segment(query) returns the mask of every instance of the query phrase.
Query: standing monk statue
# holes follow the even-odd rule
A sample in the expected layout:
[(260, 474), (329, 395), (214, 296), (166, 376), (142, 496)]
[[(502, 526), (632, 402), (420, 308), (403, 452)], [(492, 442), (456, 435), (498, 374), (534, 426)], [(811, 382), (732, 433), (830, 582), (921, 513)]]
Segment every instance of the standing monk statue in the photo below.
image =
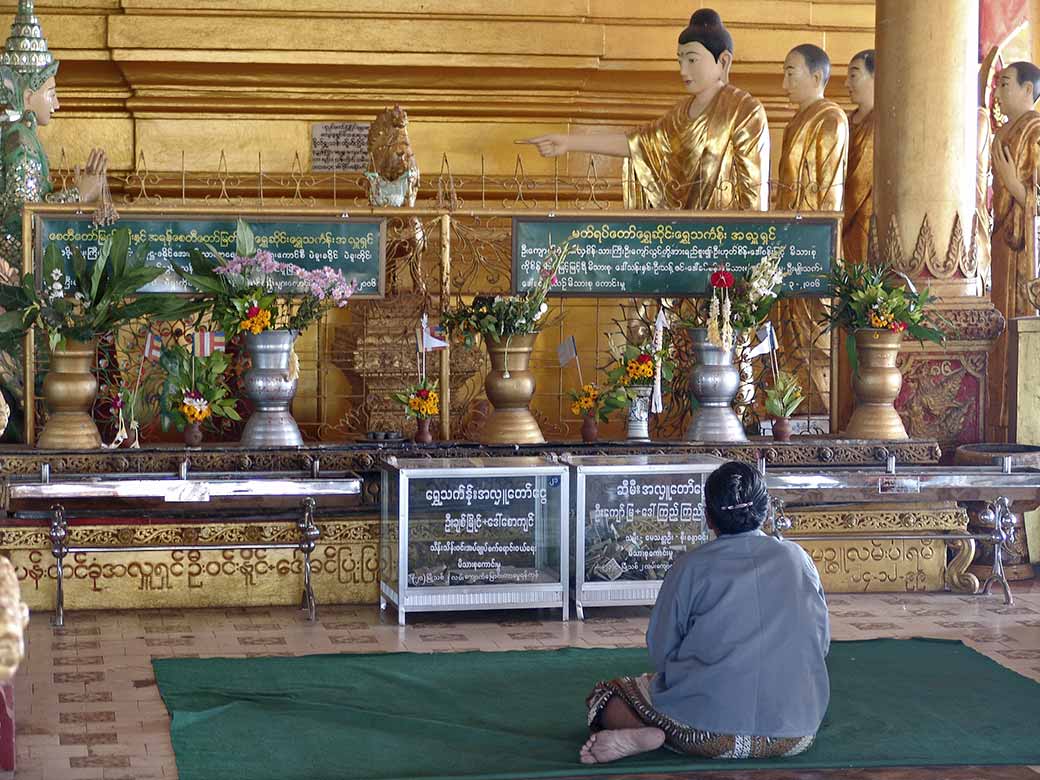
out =
[[(998, 78), (997, 98), (1009, 121), (995, 133), (991, 154), (993, 177), (993, 227), (991, 251), (993, 304), (1007, 319), (1038, 314), (1026, 294), (1025, 285), (1037, 277), (1036, 196), (1038, 169), (1040, 165), (1040, 114), (1032, 108), (1040, 92), (1040, 68), (1030, 62), (1015, 62), (1005, 68)], [(995, 341), (989, 368), (990, 384), (987, 441), (1006, 441), (1009, 435), (1007, 400), (1008, 339), (1006, 332)]]
[[(801, 211), (842, 211), (848, 151), (849, 129), (848, 119), (838, 104), (824, 98), (824, 91), (830, 75), (830, 59), (822, 49), (812, 44), (802, 44), (791, 50), (785, 59), (783, 87), (798, 110), (784, 129), (775, 202), (776, 210)], [(780, 304), (781, 344), (789, 369), (795, 369), (806, 392), (810, 412), (823, 413), (829, 410), (830, 382), (830, 363), (829, 348), (822, 340), (822, 306), (818, 300), (801, 298), (785, 301)]]
[(528, 140), (547, 158), (578, 151), (629, 158), (636, 182), (625, 193), (625, 207), (638, 208), (707, 210), (764, 210), (768, 208), (769, 140), (766, 113), (761, 104), (748, 93), (726, 82), (733, 57), (733, 40), (716, 11), (703, 8), (692, 15), (690, 22), (679, 36), (677, 54), (681, 78), (689, 95), (659, 120), (629, 133), (606, 133), (583, 135), (549, 134)]
[(871, 49), (858, 52), (849, 63), (846, 85), (850, 99), (857, 108), (848, 115), (850, 127), (847, 173), (844, 190), (844, 216), (842, 228), (842, 242), (845, 261), (859, 263), (866, 262), (871, 219), (874, 213), (873, 194), (874, 153), (877, 117), (874, 107), (875, 65), (875, 51)]

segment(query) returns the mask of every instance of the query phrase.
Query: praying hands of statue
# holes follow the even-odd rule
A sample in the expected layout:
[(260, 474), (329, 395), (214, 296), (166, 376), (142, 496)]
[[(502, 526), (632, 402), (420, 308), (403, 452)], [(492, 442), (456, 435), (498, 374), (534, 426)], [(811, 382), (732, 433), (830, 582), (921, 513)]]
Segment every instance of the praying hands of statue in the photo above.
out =
[(995, 175), (999, 177), (1004, 186), (1018, 204), (1024, 206), (1026, 202), (1026, 186), (1018, 177), (1016, 163), (1007, 145), (999, 140), (993, 144), (992, 162)]
[(107, 174), (107, 157), (103, 149), (93, 148), (90, 153), (85, 168), (76, 165), (74, 172), (74, 180), (80, 196), (80, 201), (86, 203), (95, 202), (101, 198)]

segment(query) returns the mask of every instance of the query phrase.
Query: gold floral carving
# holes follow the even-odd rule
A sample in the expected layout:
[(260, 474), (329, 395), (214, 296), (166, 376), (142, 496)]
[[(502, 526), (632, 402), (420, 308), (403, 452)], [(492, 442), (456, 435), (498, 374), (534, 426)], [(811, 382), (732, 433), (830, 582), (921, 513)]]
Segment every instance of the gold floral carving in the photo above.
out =
[(908, 256), (903, 252), (899, 222), (893, 213), (883, 237), (877, 235), (877, 224), (873, 221), (868, 242), (868, 259), (872, 262), (882, 261), (914, 278), (926, 273), (938, 279), (950, 279), (960, 273), (967, 278), (974, 278), (978, 272), (977, 249), (977, 220), (973, 216), (969, 242), (966, 246), (963, 225), (959, 214), (955, 214), (945, 254), (938, 252), (935, 235), (927, 214), (923, 217), (912, 254)]
[[(418, 448), (408, 441), (389, 445), (314, 445), (286, 451), (255, 450), (226, 445), (209, 445), (186, 454), (183, 448), (146, 447), (138, 450), (92, 451), (69, 455), (30, 450), (0, 450), (0, 474), (11, 476), (35, 476), (48, 463), (52, 474), (176, 473), (182, 461), (188, 460), (191, 471), (220, 472), (309, 471), (315, 459), (319, 460), (322, 472), (371, 471), (377, 468), (376, 460), (389, 455), (401, 457), (475, 457), (505, 453), (510, 448), (464, 443), (444, 443), (440, 446)], [(836, 439), (810, 440), (770, 445), (763, 450), (768, 462), (778, 465), (872, 465), (885, 462), (888, 455), (894, 455), (901, 464), (937, 464), (942, 454), (936, 440), (916, 440), (882, 445)], [(608, 452), (615, 454), (716, 454), (731, 459), (754, 463), (763, 449), (762, 444), (716, 445), (670, 442), (656, 442), (649, 445), (613, 447)], [(534, 448), (531, 455), (579, 451), (590, 455), (598, 451), (596, 447), (584, 447), (575, 442)]]
[(911, 276), (918, 276), (926, 269), (938, 265), (938, 258), (935, 246), (934, 234), (926, 213), (923, 219), (914, 250), (911, 256), (904, 261), (902, 269)]
[[(905, 385), (909, 392), (900, 411), (912, 436), (929, 436), (945, 442), (961, 439), (966, 424), (973, 414), (976, 423), (971, 433), (975, 440), (982, 440), (983, 411), (985, 407), (985, 372), (988, 358), (986, 352), (962, 352), (954, 359), (944, 359), (926, 355), (908, 355), (901, 359)], [(965, 380), (970, 375), (978, 383), (978, 395), (967, 402), (959, 397)]]
[(953, 591), (970, 593), (974, 594), (978, 591), (980, 584), (976, 575), (968, 572), (968, 568), (971, 564), (975, 554), (976, 544), (974, 539), (951, 542), (950, 547), (956, 554), (947, 566), (946, 577), (946, 587)]
[(852, 505), (845, 507), (829, 507), (825, 510), (798, 508), (790, 508), (786, 511), (793, 524), (790, 535), (796, 539), (798, 533), (859, 533), (867, 531), (966, 531), (968, 523), (968, 513), (962, 508), (950, 505), (932, 505), (910, 508), (870, 505)]

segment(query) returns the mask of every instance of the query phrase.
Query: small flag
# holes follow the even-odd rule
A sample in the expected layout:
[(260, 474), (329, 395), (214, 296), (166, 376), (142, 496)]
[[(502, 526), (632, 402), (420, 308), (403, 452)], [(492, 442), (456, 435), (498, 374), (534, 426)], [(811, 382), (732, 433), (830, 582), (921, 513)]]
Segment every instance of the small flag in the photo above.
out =
[(160, 336), (149, 331), (146, 336), (144, 348), (144, 357), (147, 359), (158, 360), (163, 347), (162, 340)]
[(771, 323), (767, 321), (764, 326), (757, 331), (757, 336), (760, 342), (748, 353), (747, 357), (752, 358), (772, 352), (777, 349), (777, 341), (773, 327)]
[(207, 331), (206, 330), (193, 332), (193, 348), (195, 356), (201, 358), (209, 357), (214, 351), (225, 351), (225, 335), (223, 331)]
[(576, 340), (573, 334), (563, 341), (557, 348), (558, 360), (561, 367), (565, 366), (577, 357)]
[(428, 320), (428, 315), (424, 313), (421, 318), (422, 340), (422, 344), (424, 351), (434, 351), (447, 348), (447, 341), (439, 337), (443, 335), (443, 327), (439, 325), (430, 327)]
[[(655, 358), (665, 347), (665, 330), (668, 326), (668, 316), (665, 312), (665, 307), (661, 306), (657, 311), (657, 316), (653, 324), (653, 350)], [(665, 401), (661, 396), (660, 377), (661, 361), (656, 359), (653, 374), (653, 392), (650, 399), (650, 411), (657, 415), (665, 411)]]

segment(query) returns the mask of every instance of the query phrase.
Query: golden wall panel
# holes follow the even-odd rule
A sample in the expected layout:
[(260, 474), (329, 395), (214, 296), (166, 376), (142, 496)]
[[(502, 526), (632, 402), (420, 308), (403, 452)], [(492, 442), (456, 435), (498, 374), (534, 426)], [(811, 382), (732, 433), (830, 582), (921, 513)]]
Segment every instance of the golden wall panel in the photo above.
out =
[(295, 154), (299, 153), (305, 167), (309, 159), (310, 123), (302, 121), (270, 120), (255, 122), (227, 119), (213, 119), (201, 122), (187, 118), (154, 119), (150, 118), (136, 121), (136, 147), (145, 152), (150, 170), (181, 170), (181, 151), (185, 153), (184, 162), (188, 170), (217, 171), (221, 151), (225, 152), (228, 169), (232, 171), (256, 171), (258, 166), (257, 152), (263, 152), (265, 170), (291, 171)]
[(63, 150), (68, 166), (85, 165), (91, 148), (98, 147), (106, 149), (110, 170), (132, 170), (135, 160), (134, 120), (126, 116), (96, 116), (92, 117), (64, 116), (59, 120), (40, 128), (40, 137), (51, 157), (51, 168), (58, 168)]
[[(204, 551), (80, 554), (66, 557), (64, 583), (66, 609), (87, 609), (286, 605), (299, 604), (302, 592), (302, 555), (294, 550)], [(378, 559), (378, 522), (372, 519), (319, 523), (323, 535), (311, 560), (312, 583), (318, 603), (374, 603), (377, 599)], [(30, 609), (47, 611), (55, 609), (56, 570), (46, 531), (8, 528), (0, 530), (0, 551), (10, 556), (17, 572), (23, 596)], [(76, 527), (71, 535), (74, 542), (119, 540), (126, 544), (168, 541), (197, 530), (201, 538), (233, 542), (265, 540), (296, 541), (296, 529), (283, 526), (251, 526), (214, 524), (175, 532), (164, 526), (132, 526)]]
[(201, 15), (196, 13), (113, 16), (109, 23), (109, 45), (116, 49), (187, 50), (212, 49), (281, 51), (290, 62), (297, 56), (308, 57), (310, 52), (335, 52), (370, 51), (390, 53), (402, 50), (444, 55), (456, 52), (491, 54), (505, 52), (539, 55), (598, 55), (602, 53), (602, 33), (598, 26), (568, 20), (522, 21), (491, 19), (472, 21), (463, 19), (413, 18), (404, 15), (374, 18), (340, 16), (325, 18), (319, 24), (312, 18)]

